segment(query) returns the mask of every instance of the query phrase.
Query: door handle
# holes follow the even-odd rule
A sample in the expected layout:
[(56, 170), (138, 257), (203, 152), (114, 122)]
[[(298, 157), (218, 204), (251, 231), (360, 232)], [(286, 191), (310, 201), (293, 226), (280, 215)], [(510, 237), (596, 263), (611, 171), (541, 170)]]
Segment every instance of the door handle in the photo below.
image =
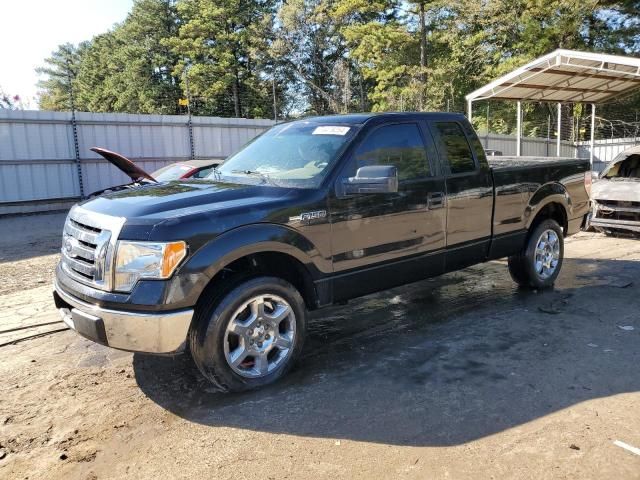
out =
[(431, 192), (433, 193), (428, 193), (427, 198), (427, 204), (429, 209), (441, 208), (444, 206), (445, 194), (442, 192)]

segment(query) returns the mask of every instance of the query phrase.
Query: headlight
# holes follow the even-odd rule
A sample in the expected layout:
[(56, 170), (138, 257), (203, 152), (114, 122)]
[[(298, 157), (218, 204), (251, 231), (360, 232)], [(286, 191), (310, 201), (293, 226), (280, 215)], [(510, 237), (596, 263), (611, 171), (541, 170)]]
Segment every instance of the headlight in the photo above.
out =
[(117, 246), (114, 281), (114, 291), (130, 292), (139, 279), (168, 279), (186, 255), (187, 249), (185, 242), (157, 243), (153, 242), (118, 241)]

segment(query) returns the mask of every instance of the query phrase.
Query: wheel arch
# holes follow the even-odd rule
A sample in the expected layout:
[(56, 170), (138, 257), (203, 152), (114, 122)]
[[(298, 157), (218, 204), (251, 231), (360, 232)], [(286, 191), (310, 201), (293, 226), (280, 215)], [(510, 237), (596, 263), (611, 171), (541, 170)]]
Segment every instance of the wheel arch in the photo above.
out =
[(261, 275), (278, 277), (287, 281), (299, 290), (308, 308), (313, 309), (317, 307), (324, 292), (317, 292), (315, 281), (328, 274), (326, 263), (310, 240), (297, 231), (283, 226), (272, 224), (256, 224), (232, 230), (216, 238), (197, 251), (181, 271), (181, 277), (196, 279), (192, 285), (194, 302), (197, 305), (205, 295), (221, 295), (242, 280)]
[(568, 230), (568, 221), (572, 207), (571, 199), (565, 187), (559, 182), (542, 185), (531, 197), (526, 208), (527, 224), (527, 229), (530, 233), (538, 224), (546, 219), (552, 219), (557, 221), (561, 227), (565, 236)]

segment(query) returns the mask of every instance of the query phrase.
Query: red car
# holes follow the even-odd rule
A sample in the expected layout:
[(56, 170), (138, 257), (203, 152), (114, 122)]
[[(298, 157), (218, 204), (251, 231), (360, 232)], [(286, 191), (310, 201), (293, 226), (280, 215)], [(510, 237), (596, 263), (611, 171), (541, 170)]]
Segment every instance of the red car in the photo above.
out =
[(180, 179), (195, 178), (204, 178), (210, 174), (214, 168), (221, 164), (221, 160), (190, 160), (188, 161), (174, 163), (161, 168), (150, 175), (159, 182), (163, 182)]
[(188, 160), (171, 164), (163, 167), (151, 174), (149, 174), (130, 160), (122, 155), (99, 147), (94, 147), (90, 150), (96, 152), (123, 172), (132, 179), (132, 183), (112, 187), (92, 193), (90, 197), (104, 193), (132, 187), (148, 182), (157, 183), (183, 179), (193, 179), (204, 178), (210, 174), (216, 167), (222, 163), (221, 159)]

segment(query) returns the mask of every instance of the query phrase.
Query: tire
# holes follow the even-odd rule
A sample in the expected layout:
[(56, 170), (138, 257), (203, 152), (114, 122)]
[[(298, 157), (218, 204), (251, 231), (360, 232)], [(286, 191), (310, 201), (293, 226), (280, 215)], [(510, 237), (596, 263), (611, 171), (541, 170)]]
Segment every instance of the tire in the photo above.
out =
[(289, 283), (282, 279), (274, 277), (259, 277), (240, 282), (226, 294), (201, 302), (198, 307), (189, 334), (189, 345), (191, 354), (199, 370), (220, 392), (237, 392), (263, 387), (276, 381), (287, 373), (299, 358), (303, 345), (306, 323), (306, 308), (300, 293)]
[[(537, 289), (549, 288), (554, 284), (561, 270), (564, 254), (564, 241), (562, 228), (555, 220), (547, 219), (538, 224), (531, 232), (523, 249), (519, 254), (509, 257), (508, 261), (509, 269), (512, 278), (519, 286)], [(542, 251), (536, 251), (539, 246)]]

